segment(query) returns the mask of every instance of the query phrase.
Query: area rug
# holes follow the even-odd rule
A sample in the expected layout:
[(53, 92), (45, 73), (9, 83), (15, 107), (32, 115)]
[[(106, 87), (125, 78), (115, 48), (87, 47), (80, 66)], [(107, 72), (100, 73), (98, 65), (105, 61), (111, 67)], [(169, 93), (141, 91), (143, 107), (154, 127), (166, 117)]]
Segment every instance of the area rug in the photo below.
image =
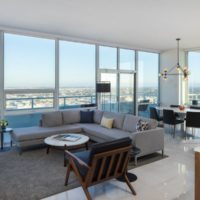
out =
[[(13, 150), (6, 152), (0, 152), (0, 199), (7, 200), (36, 200), (56, 194), (79, 186), (79, 184), (75, 176), (71, 173), (68, 187), (64, 186), (64, 182), (66, 170), (66, 167), (63, 167), (63, 152), (56, 150), (52, 149), (48, 155), (46, 153), (46, 149), (42, 149), (27, 151), (20, 156), (17, 151), (13, 149)], [(138, 160), (138, 167), (164, 158), (167, 156), (162, 157), (161, 154), (152, 154), (152, 155)], [(128, 169), (131, 169), (135, 167), (133, 162), (131, 162)]]

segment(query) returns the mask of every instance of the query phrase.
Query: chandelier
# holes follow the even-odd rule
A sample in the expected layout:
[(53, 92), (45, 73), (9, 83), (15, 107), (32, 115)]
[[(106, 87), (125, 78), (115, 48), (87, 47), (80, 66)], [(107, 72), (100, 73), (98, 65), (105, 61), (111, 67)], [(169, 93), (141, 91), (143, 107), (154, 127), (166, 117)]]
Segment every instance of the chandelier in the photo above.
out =
[[(179, 46), (180, 38), (178, 38), (176, 39), (177, 43), (177, 64), (175, 66), (168, 70), (167, 68), (164, 69), (162, 73), (159, 74), (159, 76), (163, 78), (165, 80), (169, 79), (168, 78), (168, 76), (173, 75), (171, 76), (176, 75), (182, 75), (184, 80), (187, 80), (189, 75), (190, 75), (190, 73), (187, 67), (184, 67), (184, 68), (180, 66), (179, 57)], [(177, 73), (172, 73), (172, 72), (175, 68), (177, 71)]]

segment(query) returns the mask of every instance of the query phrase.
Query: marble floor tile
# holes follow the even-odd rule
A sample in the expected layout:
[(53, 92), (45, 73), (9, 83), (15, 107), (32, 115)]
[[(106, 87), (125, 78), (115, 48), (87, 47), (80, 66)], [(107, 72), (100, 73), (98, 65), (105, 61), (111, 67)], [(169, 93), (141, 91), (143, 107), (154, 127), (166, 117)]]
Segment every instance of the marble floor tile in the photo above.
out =
[[(90, 194), (94, 200), (122, 200), (120, 199), (127, 200), (131, 199), (140, 200), (194, 200), (194, 153), (193, 149), (198, 146), (200, 146), (200, 141), (192, 142), (184, 140), (181, 136), (181, 134), (177, 134), (175, 139), (170, 134), (166, 133), (165, 136), (165, 154), (169, 156), (167, 158), (130, 170), (130, 172), (134, 173), (138, 176), (138, 180), (132, 184), (136, 191), (138, 195), (133, 196), (130, 191), (126, 184), (123, 183), (116, 180), (112, 180), (89, 188)], [(85, 200), (86, 198), (84, 193), (81, 187), (79, 187), (44, 199), (47, 200)]]

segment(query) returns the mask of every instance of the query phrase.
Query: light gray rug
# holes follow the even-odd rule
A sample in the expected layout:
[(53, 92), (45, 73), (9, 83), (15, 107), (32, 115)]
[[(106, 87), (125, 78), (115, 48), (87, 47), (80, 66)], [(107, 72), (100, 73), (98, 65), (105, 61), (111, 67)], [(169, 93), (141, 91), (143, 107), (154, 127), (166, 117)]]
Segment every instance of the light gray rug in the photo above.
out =
[(16, 151), (12, 151), (0, 153), (0, 199), (5, 200), (35, 200), (43, 198), (66, 190), (78, 186), (78, 182), (70, 180), (70, 183), (68, 187), (64, 187), (64, 181), (65, 177), (66, 169), (63, 165), (63, 152), (55, 150), (52, 150), (47, 156), (46, 149), (41, 149), (39, 150), (34, 150), (25, 152), (20, 156)]
[[(37, 200), (55, 194), (62, 192), (75, 187), (79, 187), (79, 184), (72, 172), (69, 181), (69, 185), (65, 188), (64, 183), (66, 168), (67, 167), (63, 167), (63, 152), (56, 150), (52, 149), (48, 155), (46, 153), (46, 149), (33, 150), (24, 152), (21, 156), (18, 152), (13, 149), (13, 150), (6, 152), (0, 152), (0, 200)], [(139, 159), (138, 166), (146, 164), (162, 159), (162, 156), (159, 154), (154, 154), (151, 156), (145, 157), (145, 159)], [(131, 162), (129, 168), (134, 168), (133, 162), (132, 164)]]

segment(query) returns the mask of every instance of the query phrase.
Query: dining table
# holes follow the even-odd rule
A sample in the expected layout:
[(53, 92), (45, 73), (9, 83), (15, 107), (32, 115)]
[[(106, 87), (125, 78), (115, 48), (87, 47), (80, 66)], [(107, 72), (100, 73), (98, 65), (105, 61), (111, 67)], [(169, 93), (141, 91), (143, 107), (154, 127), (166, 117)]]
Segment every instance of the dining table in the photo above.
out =
[(178, 107), (162, 106), (156, 106), (156, 108), (161, 114), (164, 109), (171, 110), (173, 110), (175, 114), (176, 113), (180, 119), (185, 120), (187, 112), (200, 112), (200, 109), (196, 109), (188, 107), (186, 107), (183, 109), (181, 109)]

